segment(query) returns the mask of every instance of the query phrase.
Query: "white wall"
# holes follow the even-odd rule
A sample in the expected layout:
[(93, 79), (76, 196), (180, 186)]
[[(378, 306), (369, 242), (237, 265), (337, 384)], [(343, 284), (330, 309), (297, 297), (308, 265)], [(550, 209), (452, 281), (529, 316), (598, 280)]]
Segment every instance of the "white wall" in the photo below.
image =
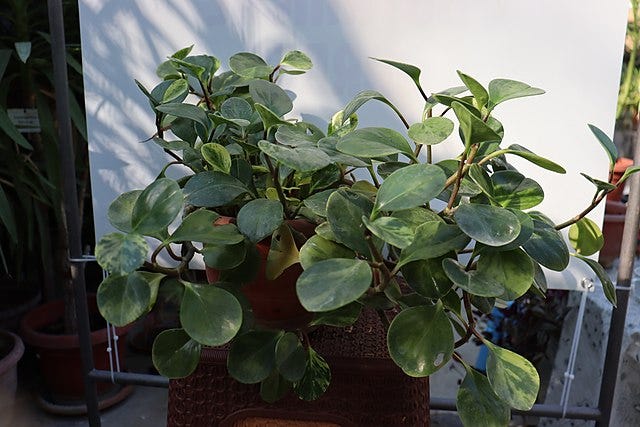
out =
[[(207, 0), (176, 1), (160, 0), (80, 0), (85, 85), (96, 230), (98, 236), (110, 231), (106, 216), (107, 206), (120, 192), (146, 186), (155, 176), (164, 162), (163, 154), (152, 145), (139, 142), (154, 134), (154, 123), (147, 102), (133, 82), (134, 77), (150, 88), (158, 82), (154, 67), (175, 50), (195, 43), (195, 52), (213, 54), (223, 61), (239, 50), (255, 51), (274, 64), (287, 50), (298, 49), (308, 53), (314, 61), (314, 69), (306, 75), (282, 79), (285, 86), (296, 94), (296, 111), (315, 123), (323, 123), (361, 89), (378, 89), (400, 108), (411, 121), (418, 121), (423, 101), (406, 75), (367, 58), (377, 57), (412, 63), (423, 69), (422, 85), (430, 92), (461, 84), (455, 73), (457, 68), (486, 84), (493, 78), (504, 77), (523, 81), (548, 91), (544, 96), (512, 101), (497, 108), (496, 115), (506, 126), (505, 144), (519, 143), (564, 165), (569, 173), (562, 176), (514, 161), (526, 173), (531, 173), (548, 190), (542, 209), (558, 222), (581, 210), (591, 199), (592, 187), (578, 172), (606, 179), (607, 158), (585, 125), (592, 122), (612, 136), (628, 3), (624, 0), (485, 0), (481, 2), (469, 0), (407, 0), (394, 2), (382, 0)], [(403, 128), (386, 108), (372, 104), (361, 111), (361, 124)], [(578, 266), (553, 284), (557, 287), (573, 287), (586, 273)], [(435, 152), (440, 156), (453, 154), (459, 146), (452, 142), (449, 153)], [(602, 207), (590, 217), (601, 222)]]

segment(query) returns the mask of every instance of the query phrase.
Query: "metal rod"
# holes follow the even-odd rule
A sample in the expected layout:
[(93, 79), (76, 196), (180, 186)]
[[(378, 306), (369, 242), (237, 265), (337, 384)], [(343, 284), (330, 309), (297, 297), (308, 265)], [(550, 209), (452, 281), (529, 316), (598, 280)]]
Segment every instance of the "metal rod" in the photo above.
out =
[[(601, 386), (598, 406), (604, 415), (596, 425), (598, 427), (605, 427), (610, 425), (615, 391), (615, 386), (617, 381), (621, 351), (628, 305), (631, 281), (633, 272), (636, 248), (638, 244), (638, 228), (640, 220), (640, 175), (634, 174), (629, 178), (630, 190), (625, 218), (618, 271), (616, 292), (617, 300), (617, 306), (612, 312)], [(634, 152), (634, 165), (640, 165), (640, 150), (637, 146), (640, 142), (640, 132), (636, 132), (636, 142)]]
[(160, 375), (144, 374), (124, 372), (112, 372), (110, 371), (93, 369), (88, 375), (93, 379), (97, 381), (110, 382), (114, 382), (118, 384), (129, 384), (147, 386), (162, 388), (169, 388), (169, 379)]
[[(82, 258), (81, 235), (77, 196), (71, 122), (70, 115), (63, 12), (61, 0), (47, 0), (48, 16), (51, 35), (52, 57), (57, 118), (59, 138), (59, 153), (62, 183), (62, 198), (64, 202), (66, 222), (69, 242), (69, 258)], [(87, 375), (93, 368), (93, 361), (85, 284), (84, 279), (84, 265), (79, 263), (71, 263), (71, 271), (83, 373), (88, 419), (90, 426), (95, 427), (100, 426), (97, 392), (95, 382)]]
[[(563, 418), (564, 409), (562, 405), (540, 404), (535, 404), (530, 411), (511, 410), (513, 415), (528, 415), (544, 417)], [(564, 418), (570, 419), (597, 420), (601, 418), (601, 411), (597, 408), (573, 406), (568, 406)], [(435, 410), (456, 411), (456, 403), (455, 399), (436, 398), (430, 398), (430, 409)]]

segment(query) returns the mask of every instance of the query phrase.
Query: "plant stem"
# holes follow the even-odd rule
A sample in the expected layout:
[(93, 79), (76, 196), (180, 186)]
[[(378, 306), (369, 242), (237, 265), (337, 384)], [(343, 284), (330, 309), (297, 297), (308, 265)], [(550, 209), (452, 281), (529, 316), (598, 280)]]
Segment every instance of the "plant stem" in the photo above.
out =
[(369, 172), (373, 182), (376, 188), (378, 188), (380, 187), (380, 183), (372, 166), (368, 166), (367, 169)]
[(367, 232), (365, 239), (370, 250), (372, 256), (379, 266), (379, 270), (383, 273), (383, 278), (382, 282), (375, 286), (374, 290), (377, 292), (381, 292), (385, 290), (391, 280), (393, 276), (391, 272), (385, 264), (384, 259), (379, 251), (373, 242), (371, 234)]
[(208, 109), (213, 112), (215, 109), (210, 99), (207, 89), (202, 81), (198, 80), (199, 83), (202, 90), (204, 99)]
[(594, 209), (595, 209), (600, 202), (605, 198), (608, 192), (601, 192), (599, 196), (593, 200), (589, 206), (577, 215), (570, 219), (562, 223), (555, 226), (555, 230), (560, 230), (569, 226), (577, 222), (588, 214)]
[(281, 67), (279, 63), (268, 76), (269, 81), (275, 83), (274, 76), (275, 74), (280, 68)]
[(284, 212), (287, 219), (291, 219), (289, 215), (288, 209), (288, 205), (278, 176), (278, 166), (274, 167), (269, 157), (266, 154), (264, 157), (271, 174), (278, 197), (283, 207)]
[(478, 144), (474, 144), (471, 148), (468, 157), (466, 152), (463, 154), (459, 164), (459, 167), (455, 181), (455, 184), (450, 197), (446, 210), (450, 211), (452, 208), (459, 191), (461, 185), (462, 179), (468, 167), (465, 170), (465, 166), (470, 165), (472, 162), (478, 149)]

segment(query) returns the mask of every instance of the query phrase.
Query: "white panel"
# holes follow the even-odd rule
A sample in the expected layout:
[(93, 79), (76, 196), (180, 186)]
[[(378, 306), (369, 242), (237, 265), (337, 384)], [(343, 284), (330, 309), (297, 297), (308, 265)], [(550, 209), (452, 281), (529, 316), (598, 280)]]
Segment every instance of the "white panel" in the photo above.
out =
[[(98, 236), (110, 231), (106, 215), (106, 207), (120, 192), (143, 187), (153, 179), (164, 162), (163, 154), (150, 144), (140, 143), (154, 133), (154, 124), (147, 102), (133, 82), (134, 77), (150, 88), (156, 84), (155, 66), (175, 50), (195, 43), (195, 52), (213, 54), (223, 61), (239, 50), (255, 51), (274, 64), (286, 50), (299, 49), (311, 55), (315, 67), (308, 75), (283, 78), (284, 85), (297, 95), (295, 112), (320, 125), (361, 89), (377, 89), (399, 106), (411, 122), (419, 119), (422, 101), (408, 77), (386, 65), (369, 60), (370, 56), (412, 63), (423, 69), (422, 85), (430, 92), (461, 84), (454, 72), (459, 69), (486, 84), (493, 78), (504, 77), (523, 81), (548, 91), (544, 96), (512, 101), (498, 107), (495, 114), (506, 126), (505, 144), (519, 143), (566, 166), (568, 174), (561, 176), (513, 161), (524, 173), (531, 174), (548, 190), (542, 210), (558, 222), (581, 210), (591, 200), (592, 186), (578, 174), (582, 172), (606, 180), (606, 157), (585, 124), (593, 123), (612, 135), (628, 2), (624, 0), (485, 0), (481, 2), (468, 0), (407, 0), (394, 2), (382, 0), (198, 0), (184, 1), (146, 0), (126, 1), (80, 0), (85, 85), (96, 230)], [(387, 109), (373, 104), (361, 110), (361, 124), (403, 128)], [(574, 287), (586, 273), (580, 266), (556, 277), (554, 287)], [(436, 157), (454, 154), (458, 146), (453, 142), (444, 146)], [(590, 216), (601, 223), (603, 206)]]

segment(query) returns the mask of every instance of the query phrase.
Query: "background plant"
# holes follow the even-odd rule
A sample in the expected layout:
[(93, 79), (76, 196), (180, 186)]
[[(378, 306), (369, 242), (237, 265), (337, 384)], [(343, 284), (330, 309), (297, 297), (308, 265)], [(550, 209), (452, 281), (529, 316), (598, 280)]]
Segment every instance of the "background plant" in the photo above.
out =
[[(98, 301), (104, 316), (118, 326), (132, 321), (152, 307), (159, 284), (177, 278), (183, 289), (180, 317), (182, 328), (161, 333), (154, 344), (153, 359), (160, 372), (171, 377), (186, 376), (197, 367), (201, 346), (231, 343), (227, 364), (230, 375), (242, 383), (261, 383), (262, 396), (272, 401), (291, 388), (301, 399), (315, 399), (329, 387), (331, 369), (309, 344), (307, 329), (287, 331), (251, 327), (239, 288), (257, 267), (251, 256), (253, 244), (275, 233), (269, 255), (276, 277), (283, 267), (298, 262), (305, 268), (296, 285), (300, 303), (315, 316), (310, 325), (348, 326), (357, 320), (363, 309), (377, 310), (387, 327), (390, 358), (409, 376), (426, 377), (454, 359), (468, 371), (458, 394), (458, 412), (466, 425), (508, 425), (511, 407), (527, 411), (538, 397), (539, 377), (533, 365), (521, 356), (486, 340), (478, 330), (473, 308), (489, 313), (498, 300), (516, 300), (532, 288), (543, 295), (547, 285), (542, 267), (562, 272), (572, 255), (588, 264), (602, 281), (606, 296), (615, 304), (614, 286), (600, 265), (588, 258), (602, 247), (602, 235), (596, 224), (585, 216), (616, 186), (585, 175), (596, 189), (583, 211), (559, 225), (534, 208), (545, 198), (542, 186), (518, 172), (507, 160), (514, 155), (553, 173), (566, 173), (561, 166), (518, 145), (501, 146), (505, 130), (493, 111), (506, 100), (544, 94), (542, 90), (514, 80), (494, 79), (486, 87), (465, 73), (457, 72), (464, 85), (427, 95), (420, 82), (420, 70), (412, 65), (379, 59), (410, 76), (425, 104), (421, 121), (412, 125), (384, 95), (372, 90), (362, 92), (332, 118), (326, 134), (311, 124), (283, 119), (291, 109), (289, 98), (273, 83), (284, 73), (299, 73), (311, 64), (301, 52), (288, 53), (275, 68), (253, 54), (240, 53), (230, 59), (230, 71), (215, 75), (219, 62), (208, 56), (189, 57), (188, 48), (175, 54), (157, 70), (165, 80), (147, 94), (156, 113), (157, 135), (154, 141), (170, 153), (174, 164), (188, 166), (188, 175), (175, 181), (165, 177), (165, 167), (157, 180), (145, 189), (123, 194), (109, 207), (110, 222), (122, 232), (107, 235), (98, 243), (97, 258), (112, 275), (100, 286)], [(357, 128), (357, 111), (372, 99), (384, 103), (397, 114), (409, 138), (394, 129), (377, 127)], [(455, 350), (474, 336), (489, 348), (486, 375), (476, 372)], [(199, 285), (188, 279), (190, 260), (199, 251), (207, 264), (223, 271), (216, 286)], [(302, 216), (317, 223), (316, 234), (306, 240), (292, 232), (283, 220)], [(459, 156), (434, 163), (433, 149), (445, 142), (459, 145)], [(603, 131), (590, 127), (610, 158), (610, 176), (618, 153)], [(156, 255), (166, 248), (179, 264), (175, 269), (160, 265)], [(237, 223), (212, 227), (220, 213), (237, 215)], [(147, 262), (148, 246), (143, 235), (160, 241)], [(369, 173), (371, 180), (356, 180), (351, 173), (357, 168)], [(169, 142), (162, 138), (168, 128), (181, 140)], [(182, 213), (183, 219), (171, 234), (167, 228)], [(568, 227), (571, 253), (560, 231)], [(631, 168), (616, 185), (620, 185), (638, 168)], [(170, 249), (173, 243), (184, 243), (179, 253)], [(456, 120), (459, 140), (452, 137)], [(195, 94), (195, 104), (182, 102)]]

